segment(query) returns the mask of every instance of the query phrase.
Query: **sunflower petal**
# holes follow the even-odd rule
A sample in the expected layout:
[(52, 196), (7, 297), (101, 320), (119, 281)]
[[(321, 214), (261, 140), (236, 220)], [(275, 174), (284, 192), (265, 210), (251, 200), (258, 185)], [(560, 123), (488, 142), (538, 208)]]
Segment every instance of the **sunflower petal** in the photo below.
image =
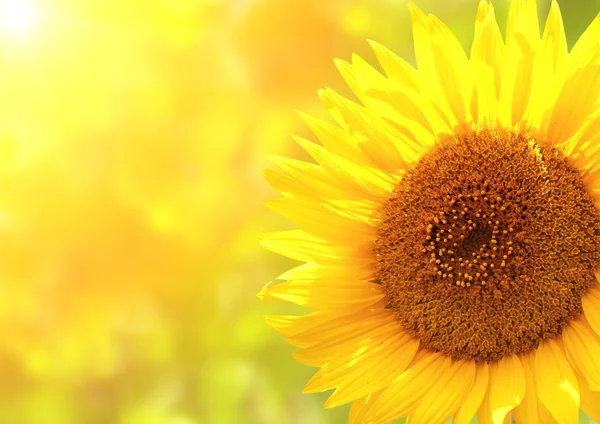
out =
[[(374, 340), (379, 340), (383, 343), (390, 335), (400, 330), (401, 335), (403, 334), (394, 321), (382, 322), (376, 327), (362, 328), (358, 326), (353, 330), (341, 335), (338, 341), (325, 338), (310, 342), (304, 338), (299, 342), (297, 336), (288, 340), (291, 344), (301, 346), (301, 350), (293, 352), (294, 358), (305, 365), (320, 367), (327, 367), (317, 373), (305, 388), (305, 392), (323, 392), (322, 383), (338, 373), (336, 368), (344, 368), (344, 363), (336, 367), (337, 361), (345, 361), (350, 364), (351, 359), (345, 359), (355, 355), (373, 352), (375, 345), (370, 343)], [(336, 387), (333, 385), (325, 390)]]
[(591, 391), (587, 385), (585, 379), (581, 375), (577, 374), (576, 375), (579, 387), (581, 399), (581, 409), (596, 422), (600, 422), (600, 391)]
[(285, 217), (302, 229), (308, 233), (323, 239), (341, 243), (351, 243), (357, 245), (365, 243), (370, 243), (376, 236), (376, 228), (362, 221), (358, 221), (346, 216), (335, 213), (332, 209), (326, 208), (320, 200), (309, 200), (291, 197), (293, 198), (280, 198), (266, 201), (265, 205), (279, 214)]
[(473, 385), (477, 368), (474, 361), (469, 359), (465, 360), (460, 360), (451, 365), (450, 370), (438, 379), (434, 385), (423, 398), (414, 412), (410, 417), (410, 424), (427, 424), (439, 422), (443, 422), (457, 411), (469, 393)]
[[(353, 59), (353, 66), (356, 70), (357, 83), (362, 91), (363, 98), (368, 111), (374, 112), (372, 121), (380, 127), (378, 132), (390, 135), (390, 140), (383, 144), (394, 144), (398, 149), (405, 160), (413, 160), (417, 158), (416, 153), (422, 153), (424, 146), (431, 145), (433, 141), (432, 129), (426, 115), (426, 100), (417, 87), (407, 87), (393, 79), (387, 79), (376, 71), (360, 57), (355, 55)], [(394, 129), (387, 128), (382, 122), (389, 122), (394, 125)]]
[(489, 376), (489, 366), (486, 362), (477, 365), (473, 386), (462, 403), (457, 413), (454, 417), (453, 422), (455, 424), (469, 424), (479, 408), (487, 392)]
[(493, 11), (493, 6), (489, 0), (480, 0), (476, 16), (475, 24), (474, 37), (474, 41), (477, 36), (481, 28), (489, 13)]
[(351, 246), (335, 246), (324, 240), (313, 236), (301, 230), (286, 230), (267, 234), (260, 236), (259, 241), (262, 247), (273, 252), (301, 262), (314, 262), (324, 265), (346, 265), (350, 264), (357, 272), (357, 276), (366, 275), (372, 272), (372, 259), (364, 253), (370, 251)]
[(553, 424), (557, 422), (551, 415), (544, 405), (540, 403), (537, 394), (535, 383), (534, 367), (535, 361), (535, 352), (530, 352), (520, 357), (526, 379), (526, 392), (522, 402), (511, 412), (517, 423), (544, 424)]
[(334, 61), (336, 67), (340, 73), (344, 80), (348, 86), (363, 105), (366, 105), (364, 98), (363, 92), (358, 84), (357, 79), (356, 73), (354, 67), (349, 63), (339, 58), (335, 58)]
[[(364, 192), (357, 188), (347, 187), (342, 185), (321, 167), (315, 164), (305, 162), (293, 159), (274, 156), (268, 157), (273, 163), (286, 172), (288, 178), (285, 183), (284, 189), (288, 188), (287, 192), (293, 195), (303, 197), (327, 199), (364, 199)], [(272, 184), (273, 187), (279, 191), (282, 184), (280, 182), (279, 186)], [(291, 184), (289, 180), (293, 181)]]
[(563, 65), (568, 53), (566, 36), (562, 17), (559, 6), (556, 0), (552, 0), (551, 6), (545, 26), (544, 33), (542, 37), (542, 48), (546, 55), (551, 59), (547, 62), (554, 71)]
[(567, 358), (575, 370), (585, 378), (588, 383), (590, 388), (595, 391), (600, 391), (600, 362), (597, 361), (600, 356), (600, 338), (589, 325), (585, 318), (581, 319), (571, 321), (567, 327), (563, 330), (563, 337)]
[(393, 188), (395, 181), (381, 171), (371, 167), (360, 166), (328, 151), (321, 146), (299, 137), (294, 137), (294, 140), (304, 148), (322, 167), (343, 184), (362, 189), (366, 195), (387, 197)]
[(600, 335), (600, 283), (596, 283), (582, 298), (582, 304), (585, 316), (590, 325), (596, 334)]
[(499, 116), (501, 124), (506, 128), (519, 128), (526, 117), (524, 116), (528, 106), (530, 99), (533, 76), (533, 62), (539, 39), (539, 25), (537, 15), (537, 8), (535, 0), (529, 0), (524, 6), (522, 0), (512, 0), (510, 4), (504, 59), (502, 63), (502, 71), (499, 103)]
[(458, 122), (465, 130), (469, 129), (472, 119), (470, 115), (470, 103), (474, 86), (468, 59), (462, 47), (448, 28), (435, 16), (429, 15), (429, 22), (432, 54), (435, 70), (442, 92), (445, 97), (451, 111)]
[(382, 392), (367, 415), (367, 422), (384, 423), (411, 414), (416, 408), (422, 398), (437, 379), (444, 375), (450, 370), (451, 364), (450, 358), (438, 353), (428, 353), (412, 366), (403, 373)]
[(480, 423), (485, 423), (502, 424), (509, 415), (510, 411), (520, 404), (525, 394), (526, 388), (526, 380), (522, 365), (519, 358), (515, 355), (504, 357), (498, 361), (490, 363), (489, 368), (489, 380), (488, 391), (479, 411), (478, 415)]
[[(319, 96), (328, 109), (330, 113), (352, 138), (356, 139), (356, 144), (363, 154), (375, 167), (394, 174), (398, 170), (406, 168), (406, 162), (393, 138), (394, 130), (389, 127), (375, 111), (363, 107), (341, 96), (336, 92), (330, 89), (319, 90)], [(353, 60), (353, 66), (357, 68), (356, 77), (359, 84), (365, 77), (369, 82), (386, 79), (374, 70), (363, 60), (355, 56)], [(410, 152), (408, 143), (402, 150), (410, 158), (415, 158), (415, 154)], [(377, 74), (377, 79), (363, 75)], [(365, 100), (369, 105), (368, 98), (365, 93)]]
[[(371, 102), (375, 102), (370, 106), (377, 106), (377, 110), (382, 116), (403, 127), (409, 127), (417, 143), (426, 146), (430, 145), (434, 142), (433, 134), (450, 132), (450, 127), (445, 119), (426, 97), (423, 82), (413, 67), (394, 53), (380, 44), (373, 41), (369, 42), (377, 58), (388, 78), (389, 84), (381, 89), (387, 88), (388, 94), (372, 87), (367, 94), (372, 94)], [(389, 103), (390, 108), (386, 108), (383, 104), (377, 104), (377, 102)], [(414, 125), (419, 122), (419, 127)]]
[(302, 112), (298, 110), (298, 113), (325, 148), (329, 151), (348, 160), (360, 165), (365, 166), (369, 165), (368, 161), (357, 146), (357, 142), (345, 131), (337, 126), (318, 119)]
[(558, 72), (557, 79), (553, 84), (555, 88), (550, 99), (553, 105), (551, 112), (546, 115), (541, 125), (545, 128), (548, 140), (556, 144), (567, 141), (584, 123), (587, 118), (594, 112), (598, 105), (600, 86), (600, 13), (577, 42), (568, 56), (565, 64)]
[(559, 343), (552, 339), (544, 342), (539, 346), (536, 352), (534, 371), (538, 396), (541, 402), (549, 411), (556, 420), (563, 424), (577, 424), (580, 399), (578, 384), (574, 373)]
[(546, 23), (539, 50), (534, 59), (534, 73), (536, 77), (532, 81), (532, 90), (530, 108), (528, 115), (531, 116), (534, 123), (532, 133), (535, 137), (546, 138), (547, 133), (538, 133), (539, 121), (539, 117), (544, 116), (548, 109), (553, 107), (552, 100), (548, 88), (553, 86), (555, 76), (558, 69), (563, 67), (567, 56), (567, 43), (562, 18), (558, 4), (556, 0), (552, 0), (552, 2)]
[[(304, 389), (304, 393), (313, 393), (338, 388), (327, 401), (324, 407), (335, 407), (366, 395), (372, 391), (376, 391), (386, 386), (395, 378), (402, 373), (412, 358), (418, 346), (418, 342), (402, 332), (390, 338), (390, 331), (384, 332), (379, 331), (359, 340), (345, 341), (334, 351), (330, 352), (329, 357), (325, 359), (326, 363), (320, 362), (321, 369), (309, 380)], [(371, 372), (381, 371), (382, 378), (373, 379)], [(314, 366), (318, 364), (316, 360), (313, 364), (310, 360), (301, 362)], [(405, 355), (397, 355), (396, 349), (400, 350)], [(398, 356), (398, 362), (394, 360), (394, 356)]]
[[(277, 332), (287, 337), (286, 341), (292, 345), (301, 348), (313, 345), (319, 341), (318, 328), (330, 328), (336, 325), (338, 326), (347, 321), (351, 321), (356, 318), (357, 311), (337, 311), (319, 311), (300, 316), (284, 315), (279, 315), (265, 316), (266, 323)], [(370, 316), (364, 313), (373, 315), (374, 311), (370, 309), (366, 311), (358, 311), (359, 317)], [(306, 334), (312, 335), (312, 337), (305, 337)]]
[(350, 280), (365, 280), (367, 277), (357, 275), (355, 270), (350, 266), (324, 266), (313, 262), (309, 262), (290, 269), (279, 275), (276, 279), (279, 280), (315, 280), (319, 279)]
[(526, 381), (526, 391), (521, 403), (517, 406), (515, 408), (512, 413), (518, 423), (540, 424), (538, 411), (538, 401), (536, 393), (533, 366), (535, 359), (535, 352), (531, 353), (527, 353), (520, 358), (523, 368)]
[(290, 337), (306, 330), (314, 327), (327, 320), (330, 316), (331, 312), (316, 312), (302, 316), (282, 315), (273, 315), (265, 316), (265, 321), (272, 329), (285, 336)]
[(353, 401), (351, 408), (350, 408), (348, 424), (364, 424), (366, 421), (366, 417), (371, 408), (382, 392), (382, 390), (379, 391), (370, 393), (370, 394), (357, 400)]
[(458, 127), (459, 123), (447, 102), (445, 93), (443, 93), (436, 72), (436, 68), (434, 60), (429, 20), (425, 14), (413, 3), (409, 3), (409, 7), (413, 29), (413, 33), (415, 53), (419, 74), (426, 83), (424, 89), (430, 99), (435, 99), (441, 115), (449, 128), (454, 129)]
[(476, 110), (473, 114), (479, 125), (490, 127), (494, 126), (497, 118), (498, 110), (498, 97), (500, 70), (499, 66), (502, 62), (503, 44), (502, 37), (495, 18), (493, 8), (489, 5), (487, 16), (483, 20), (473, 42), (471, 53), (471, 63), (474, 74), (477, 104)]
[[(401, 333), (391, 337), (385, 335), (385, 339), (377, 345), (376, 340), (370, 340), (368, 346), (360, 346), (349, 359), (349, 362), (336, 361), (338, 369), (343, 377), (343, 382), (330, 397), (324, 407), (335, 407), (367, 395), (372, 392), (377, 391), (388, 386), (396, 377), (403, 373), (412, 360), (419, 347), (419, 341), (407, 334)], [(372, 378), (376, 374), (379, 378)]]
[(325, 280), (321, 281), (300, 280), (298, 281), (290, 281), (278, 284), (265, 289), (265, 294), (270, 297), (291, 302), (309, 308), (319, 310), (328, 310), (348, 308), (354, 309), (367, 307), (381, 300), (385, 295), (380, 285), (372, 283), (357, 281), (345, 282)]
[(379, 330), (388, 331), (384, 326), (391, 325), (398, 325), (391, 310), (376, 308), (369, 308), (351, 313), (329, 313), (326, 320), (321, 320), (318, 325), (313, 326), (295, 334), (286, 340), (295, 346), (311, 346), (314, 350), (319, 349), (323, 349), (329, 346), (338, 348), (338, 351), (342, 350), (346, 341), (352, 342), (356, 340), (367, 338), (370, 332)]

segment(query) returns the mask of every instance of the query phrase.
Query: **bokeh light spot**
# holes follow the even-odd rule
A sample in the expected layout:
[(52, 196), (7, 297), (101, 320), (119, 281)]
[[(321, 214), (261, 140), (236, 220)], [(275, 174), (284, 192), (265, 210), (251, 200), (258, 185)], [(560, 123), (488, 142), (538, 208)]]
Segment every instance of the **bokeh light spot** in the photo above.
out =
[(13, 36), (21, 36), (30, 32), (37, 19), (37, 14), (35, 9), (32, 4), (19, 0), (7, 0), (0, 2), (0, 27), (5, 34)]

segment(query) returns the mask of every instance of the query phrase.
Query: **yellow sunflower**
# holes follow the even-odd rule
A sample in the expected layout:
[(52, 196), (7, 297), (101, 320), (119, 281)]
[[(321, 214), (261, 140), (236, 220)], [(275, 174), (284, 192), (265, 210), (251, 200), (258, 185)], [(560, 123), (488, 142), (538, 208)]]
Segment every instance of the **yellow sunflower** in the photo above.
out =
[(259, 298), (289, 301), (316, 310), (306, 316), (270, 316), (267, 322), (298, 349), (293, 355), (302, 363), (320, 368), (304, 389), (309, 393), (336, 389), (324, 406), (333, 407), (352, 402), (349, 423), (387, 423), (408, 415), (410, 424), (437, 424), (453, 416), (454, 424), (468, 424), (476, 414), (480, 423), (508, 423), (512, 415), (518, 424), (577, 423), (580, 409), (600, 421), (600, 285), (596, 278), (600, 262), (600, 16), (595, 19), (569, 53), (559, 7), (554, 0), (540, 37), (536, 1), (511, 0), (505, 40), (501, 35), (491, 4), (484, 0), (479, 5), (470, 57), (443, 23), (410, 5), (418, 70), (376, 42), (371, 43), (385, 76), (356, 56), (351, 64), (337, 60), (337, 67), (362, 104), (353, 103), (327, 88), (319, 94), (338, 126), (303, 116), (322, 144), (296, 139), (318, 164), (277, 157), (274, 162), (286, 172), (265, 171), (267, 179), (284, 196), (268, 204), (301, 228), (267, 235), (261, 241), (266, 248), (305, 263), (277, 277), (284, 282), (265, 287)]

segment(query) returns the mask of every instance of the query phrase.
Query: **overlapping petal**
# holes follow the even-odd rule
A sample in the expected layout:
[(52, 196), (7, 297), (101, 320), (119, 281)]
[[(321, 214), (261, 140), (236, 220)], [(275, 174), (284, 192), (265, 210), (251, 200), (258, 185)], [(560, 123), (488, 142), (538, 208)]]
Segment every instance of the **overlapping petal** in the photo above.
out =
[(512, 410), (522, 402), (526, 391), (526, 379), (520, 359), (515, 355), (503, 358), (498, 361), (490, 363), (489, 368), (489, 375), (488, 390), (484, 399), (478, 412), (478, 419), (481, 424), (503, 424), (506, 419)]
[(474, 76), (475, 87), (474, 106), (471, 113), (479, 126), (484, 127), (495, 127), (498, 116), (498, 101), (501, 71), (500, 67), (504, 50), (504, 45), (500, 31), (497, 24), (494, 11), (487, 1), (482, 1), (479, 8), (474, 41), (471, 50), (470, 61)]
[(489, 381), (489, 367), (485, 362), (477, 365), (473, 384), (471, 388), (453, 419), (454, 424), (469, 424), (479, 408), (487, 392)]
[(577, 424), (579, 419), (580, 395), (577, 381), (574, 373), (564, 353), (562, 346), (556, 340), (548, 340), (540, 345), (536, 351), (534, 369), (536, 388), (540, 401), (548, 410), (556, 420), (562, 424)]

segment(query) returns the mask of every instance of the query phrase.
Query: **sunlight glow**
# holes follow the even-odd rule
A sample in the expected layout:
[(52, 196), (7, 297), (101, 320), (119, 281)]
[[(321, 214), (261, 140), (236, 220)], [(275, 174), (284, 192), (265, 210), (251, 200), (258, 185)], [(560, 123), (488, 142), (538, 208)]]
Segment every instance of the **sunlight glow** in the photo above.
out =
[(21, 0), (5, 0), (0, 2), (0, 29), (9, 35), (14, 36), (20, 36), (29, 33), (34, 25), (37, 18), (36, 12), (30, 3), (25, 2)]
[(561, 389), (567, 393), (575, 402), (575, 403), (579, 405), (580, 401), (580, 394), (577, 388), (573, 386), (572, 382), (565, 378), (559, 385), (560, 389)]

